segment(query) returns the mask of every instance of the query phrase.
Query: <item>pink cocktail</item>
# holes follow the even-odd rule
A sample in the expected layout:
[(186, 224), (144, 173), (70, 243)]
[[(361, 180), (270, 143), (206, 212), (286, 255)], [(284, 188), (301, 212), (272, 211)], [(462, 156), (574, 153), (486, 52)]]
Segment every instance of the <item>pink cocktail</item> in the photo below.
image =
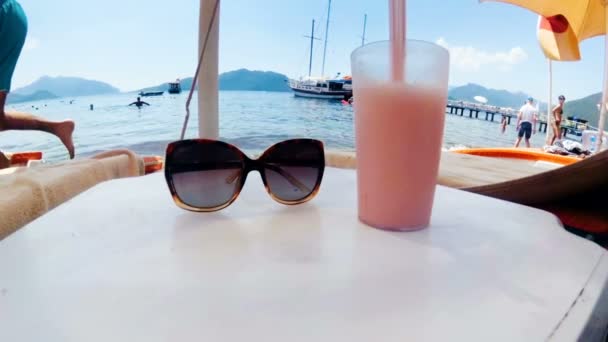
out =
[(353, 77), (358, 183), (358, 213), (361, 221), (374, 227), (392, 230), (415, 230), (429, 226), (441, 152), (447, 92), (449, 65), (449, 56), (446, 50), (432, 43), (407, 40), (405, 60), (399, 61), (404, 64), (404, 77), (396, 81), (392, 72), (389, 42), (380, 42), (367, 45), (354, 51), (351, 57)]

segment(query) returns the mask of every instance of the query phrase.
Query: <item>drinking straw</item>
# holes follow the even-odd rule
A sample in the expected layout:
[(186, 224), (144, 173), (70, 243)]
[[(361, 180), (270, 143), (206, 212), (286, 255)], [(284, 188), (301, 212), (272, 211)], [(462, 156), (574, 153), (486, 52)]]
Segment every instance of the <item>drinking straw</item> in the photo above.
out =
[(389, 14), (391, 57), (390, 64), (391, 62), (391, 70), (392, 80), (396, 82), (402, 82), (404, 79), (405, 53), (406, 31), (406, 4), (405, 0), (389, 0)]

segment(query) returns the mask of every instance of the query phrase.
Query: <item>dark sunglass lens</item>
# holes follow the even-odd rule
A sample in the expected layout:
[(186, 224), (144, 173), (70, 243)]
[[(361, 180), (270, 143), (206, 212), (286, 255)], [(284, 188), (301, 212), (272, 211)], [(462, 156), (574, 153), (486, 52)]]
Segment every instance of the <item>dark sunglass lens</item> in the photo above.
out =
[(321, 143), (315, 140), (299, 139), (282, 142), (273, 146), (264, 157), (264, 171), (268, 187), (271, 193), (277, 198), (284, 201), (299, 201), (309, 196), (315, 189), (321, 181), (324, 165), (324, 151)]
[(172, 155), (168, 156), (166, 172), (172, 181), (176, 194), (183, 203), (193, 207), (211, 209), (228, 203), (239, 190), (242, 176), (244, 161), (239, 151), (224, 143), (218, 142), (194, 142), (180, 145), (173, 150)]

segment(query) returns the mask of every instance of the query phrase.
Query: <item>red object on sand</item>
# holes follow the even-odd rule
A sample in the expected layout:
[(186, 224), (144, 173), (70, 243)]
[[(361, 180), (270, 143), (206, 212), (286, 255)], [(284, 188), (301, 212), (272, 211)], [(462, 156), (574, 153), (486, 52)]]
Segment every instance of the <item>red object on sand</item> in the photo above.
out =
[(159, 156), (145, 156), (143, 157), (145, 168), (145, 174), (148, 174), (156, 172), (162, 170), (164, 162), (163, 158)]
[(27, 165), (28, 161), (33, 160), (41, 160), (43, 155), (42, 152), (38, 151), (33, 151), (35, 152), (19, 152), (10, 154), (9, 161), (10, 159), (10, 165), (12, 166)]

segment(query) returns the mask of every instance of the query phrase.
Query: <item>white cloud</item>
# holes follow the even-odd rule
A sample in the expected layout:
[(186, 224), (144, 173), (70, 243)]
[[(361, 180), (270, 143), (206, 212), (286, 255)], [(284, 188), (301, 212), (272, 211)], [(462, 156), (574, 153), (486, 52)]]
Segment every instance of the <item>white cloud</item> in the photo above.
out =
[(24, 51), (30, 51), (35, 49), (39, 47), (40, 43), (40, 41), (36, 38), (28, 36), (26, 39), (24, 46)]
[(513, 66), (528, 60), (528, 54), (520, 47), (514, 47), (507, 51), (490, 52), (481, 50), (471, 46), (451, 46), (444, 38), (440, 38), (435, 42), (439, 45), (449, 50), (451, 67), (463, 71), (472, 72), (481, 70), (485, 66), (491, 66), (500, 71), (510, 71)]

